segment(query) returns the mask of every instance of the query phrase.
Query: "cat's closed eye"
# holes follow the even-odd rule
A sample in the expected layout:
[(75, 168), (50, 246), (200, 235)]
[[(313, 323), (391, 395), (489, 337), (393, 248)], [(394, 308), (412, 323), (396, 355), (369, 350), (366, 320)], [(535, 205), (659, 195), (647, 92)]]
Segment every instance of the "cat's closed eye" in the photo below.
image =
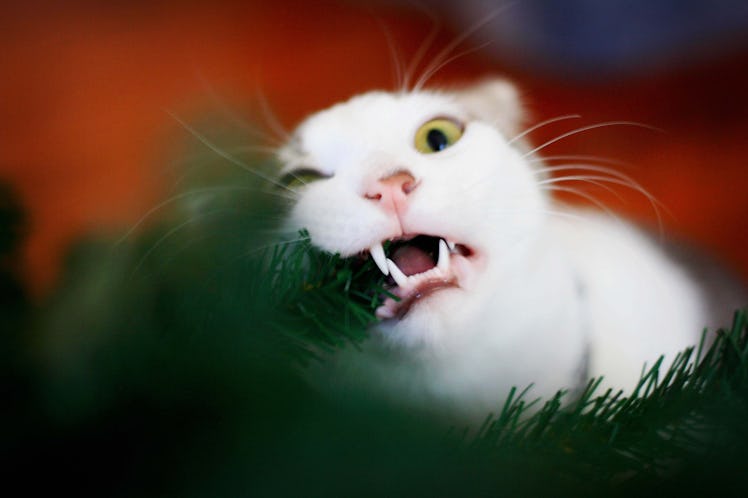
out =
[(462, 136), (465, 127), (459, 122), (453, 119), (441, 117), (430, 120), (421, 126), (415, 134), (414, 145), (418, 151), (427, 154), (441, 151), (457, 142)]
[(290, 188), (301, 187), (315, 181), (329, 178), (333, 175), (324, 173), (318, 170), (311, 168), (298, 168), (287, 173), (281, 177), (279, 181), (282, 186)]

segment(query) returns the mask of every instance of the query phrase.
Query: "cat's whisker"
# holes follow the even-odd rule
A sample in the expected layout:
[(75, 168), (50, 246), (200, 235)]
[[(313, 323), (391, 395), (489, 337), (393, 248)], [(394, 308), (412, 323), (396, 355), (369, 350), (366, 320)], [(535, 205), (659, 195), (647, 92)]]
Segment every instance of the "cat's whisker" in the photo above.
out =
[(270, 156), (276, 155), (278, 151), (277, 147), (270, 146), (254, 145), (247, 145), (246, 144), (225, 149), (231, 153), (244, 153), (248, 152), (252, 153), (256, 152)]
[[(556, 211), (554, 215), (564, 217), (587, 223), (591, 222), (590, 217), (578, 209), (575, 209), (574, 205), (571, 203), (559, 200), (555, 200), (554, 205), (565, 210), (561, 211)], [(603, 213), (617, 223), (623, 223), (623, 220), (611, 210), (603, 207)]]
[(595, 197), (588, 193), (576, 188), (556, 185), (540, 187), (540, 190), (547, 191), (554, 191), (572, 193), (587, 200), (605, 212), (613, 218), (619, 221), (619, 217), (609, 208), (605, 204)]
[(660, 208), (668, 212), (667, 208), (652, 194), (637, 182), (627, 175), (614, 169), (601, 166), (585, 164), (562, 164), (564, 165), (551, 166), (537, 170), (534, 174), (543, 174), (561, 171), (590, 171), (608, 174), (608, 177), (589, 175), (570, 175), (543, 180), (540, 184), (547, 183), (554, 183), (565, 179), (569, 181), (576, 180), (582, 181), (589, 180), (596, 180), (604, 182), (622, 185), (636, 191), (645, 197), (649, 201), (658, 220), (658, 224), (662, 227)]
[(424, 74), (419, 81), (417, 88), (420, 89), (437, 73), (442, 69), (455, 60), (475, 52), (489, 45), (492, 42), (486, 42), (462, 51), (447, 58)]
[(243, 131), (248, 133), (255, 138), (275, 145), (280, 146), (283, 142), (272, 136), (265, 133), (256, 126), (247, 121), (244, 117), (240, 116), (217, 92), (212, 84), (206, 79), (202, 73), (198, 71), (197, 76), (204, 90), (210, 99), (218, 108), (223, 116), (227, 118), (231, 122), (238, 128)]
[(273, 143), (279, 146), (288, 142), (291, 140), (291, 134), (283, 126), (277, 116), (272, 109), (266, 97), (258, 84), (255, 89), (255, 93), (259, 103), (262, 114), (271, 131), (275, 133), (277, 140)]
[(589, 220), (587, 217), (568, 211), (544, 210), (546, 211), (538, 211), (542, 214), (544, 214), (557, 217), (570, 219), (576, 221), (588, 222)]
[(580, 214), (568, 211), (562, 211), (547, 209), (510, 209), (500, 208), (498, 209), (490, 209), (486, 211), (487, 214), (493, 216), (495, 215), (500, 216), (513, 216), (531, 214), (537, 214), (550, 215), (578, 220), (588, 221), (586, 217)]
[(527, 129), (515, 136), (506, 143), (509, 145), (513, 144), (516, 141), (526, 136), (536, 130), (540, 128), (548, 125), (554, 123), (565, 120), (581, 118), (581, 115), (575, 114), (571, 114), (569, 115), (564, 115), (548, 119), (537, 124)]
[(538, 169), (532, 172), (535, 175), (545, 175), (548, 173), (552, 173), (562, 171), (590, 171), (598, 173), (603, 173), (616, 178), (629, 182), (633, 185), (639, 186), (631, 177), (612, 168), (601, 166), (585, 164), (561, 164), (563, 165), (551, 166)]
[[(638, 184), (630, 179), (624, 177), (597, 175), (564, 175), (566, 176), (554, 177), (545, 179), (538, 182), (538, 185), (552, 184), (567, 181), (580, 181), (584, 182), (589, 181), (595, 181), (611, 183), (625, 186), (641, 193), (646, 196), (651, 195)], [(568, 169), (577, 169), (575, 168), (565, 168)]]
[[(587, 221), (587, 217), (583, 216), (578, 212), (556, 210), (551, 208), (565, 205), (562, 201), (554, 200), (546, 209), (530, 208), (510, 208), (488, 204), (483, 206), (483, 210), (487, 216), (509, 216), (514, 217), (519, 215), (536, 214), (545, 214), (560, 217)], [(514, 200), (523, 197), (535, 197), (536, 193), (535, 186), (531, 189), (528, 189), (523, 192), (514, 192)]]
[[(583, 168), (577, 168), (578, 165), (564, 165), (566, 166), (552, 167), (557, 171), (564, 169), (584, 169), (606, 173), (615, 177), (595, 175), (569, 175), (561, 177), (547, 179), (540, 182), (538, 185), (558, 183), (564, 181), (586, 181), (590, 183), (594, 183), (601, 187), (606, 188), (606, 186), (595, 182), (601, 182), (619, 185), (632, 189), (646, 198), (650, 204), (656, 216), (660, 233), (662, 235), (664, 228), (661, 211), (662, 210), (672, 216), (672, 214), (662, 202), (637, 182), (626, 175), (608, 168), (591, 166), (587, 165)], [(614, 190), (608, 189), (616, 195), (621, 198)]]
[[(300, 237), (295, 239), (276, 240), (267, 244), (242, 251), (226, 261), (216, 265), (212, 272), (206, 275), (206, 279), (215, 279), (223, 271), (227, 269), (234, 272), (237, 262), (242, 260), (257, 253), (277, 247), (281, 247), (299, 243), (309, 240), (309, 237)], [(280, 234), (288, 235), (288, 231), (279, 231)], [(270, 236), (274, 236), (273, 232), (264, 232)]]
[(415, 74), (422, 60), (429, 49), (432, 45), (441, 28), (441, 24), (437, 16), (429, 9), (423, 8), (422, 11), (431, 21), (432, 26), (429, 32), (419, 46), (405, 70), (399, 92), (404, 93), (410, 91), (410, 87), (411, 81)]
[(250, 250), (244, 252), (241, 256), (246, 256), (262, 251), (273, 248), (291, 245), (307, 241), (310, 239), (307, 235), (303, 237), (299, 237), (294, 239), (290, 239), (278, 241), (274, 241), (257, 247), (254, 247)]
[(169, 114), (185, 129), (199, 141), (208, 148), (221, 157), (271, 184), (281, 188), (289, 192), (295, 196), (296, 194), (293, 190), (284, 185), (273, 178), (262, 173), (250, 167), (249, 165), (232, 155), (227, 153), (189, 125), (176, 115), (170, 112)]
[(450, 54), (461, 44), (468, 38), (473, 35), (500, 14), (514, 5), (513, 1), (497, 8), (471, 26), (460, 34), (439, 52), (435, 56), (430, 65), (425, 68), (422, 75), (414, 85), (412, 91), (420, 91), (432, 76), (447, 63), (452, 61), (455, 57), (449, 58)]
[(382, 32), (385, 38), (391, 60), (392, 61), (391, 66), (394, 88), (401, 93), (405, 91), (404, 83), (405, 73), (404, 63), (399, 49), (389, 28), (380, 17), (376, 16), (374, 17)]
[(170, 205), (187, 198), (193, 196), (211, 194), (219, 194), (229, 192), (238, 192), (242, 191), (251, 192), (260, 192), (264, 194), (273, 195), (277, 196), (289, 201), (295, 200), (279, 192), (267, 191), (255, 188), (240, 186), (219, 186), (215, 187), (210, 187), (195, 189), (174, 195), (164, 200), (151, 208), (134, 224), (133, 224), (121, 238), (115, 242), (115, 246), (120, 245), (126, 240), (152, 216), (156, 213)]
[[(183, 183), (189, 183), (190, 178), (194, 178), (199, 177), (200, 172), (216, 166), (213, 164), (207, 163), (204, 157), (200, 158), (196, 157), (186, 161), (182, 160), (175, 163), (181, 173), (172, 183), (170, 191), (174, 192), (194, 190), (188, 186), (185, 190), (180, 187)], [(298, 199), (298, 195), (291, 195), (291, 192), (280, 190), (274, 184), (270, 184), (263, 182), (261, 186), (255, 187), (244, 185), (245, 188), (252, 188), (258, 192), (276, 197), (293, 201)], [(213, 187), (220, 187), (223, 185), (213, 185)]]
[(585, 165), (563, 165), (565, 166), (550, 167), (540, 171), (537, 173), (542, 173), (564, 171), (590, 171), (598, 173), (603, 173), (606, 175), (593, 175), (585, 174), (567, 175), (556, 177), (545, 178), (539, 182), (540, 185), (556, 183), (566, 181), (575, 181), (590, 182), (595, 181), (621, 185), (625, 186), (640, 193), (646, 197), (656, 201), (653, 195), (648, 192), (639, 184), (631, 178), (624, 174), (608, 168)]
[(542, 163), (552, 161), (584, 161), (585, 163), (592, 162), (617, 166), (630, 167), (632, 163), (625, 161), (601, 156), (589, 155), (551, 155), (549, 156), (535, 157), (526, 159), (528, 163)]
[[(196, 236), (192, 237), (178, 248), (168, 252), (169, 256), (162, 261), (162, 265), (166, 265), (177, 258), (178, 255), (197, 243), (220, 235), (219, 233), (207, 231), (201, 236)], [(221, 269), (228, 268), (233, 268), (236, 262), (252, 253), (252, 251), (245, 251), (221, 265), (217, 265), (213, 271), (206, 275), (206, 278), (210, 279), (215, 277)], [(270, 238), (276, 237), (281, 234), (287, 234), (287, 232), (279, 229), (273, 230), (254, 229), (252, 232), (254, 239), (258, 236), (266, 236)], [(138, 265), (133, 271), (132, 275), (136, 274), (150, 255), (156, 249), (155, 244), (141, 259)], [(269, 247), (282, 244), (274, 243), (265, 245), (264, 247)], [(300, 238), (293, 242), (307, 240), (304, 238)]]
[(237, 262), (245, 258), (256, 255), (261, 252), (308, 241), (309, 237), (299, 237), (294, 239), (278, 240), (242, 251), (216, 269), (211, 276), (218, 274), (221, 269), (226, 268), (233, 268)]
[[(252, 145), (244, 144), (230, 147), (224, 146), (219, 147), (230, 155), (251, 153), (269, 157), (276, 157), (278, 149), (272, 146)], [(190, 154), (185, 154), (177, 160), (172, 162), (173, 165), (182, 168), (192, 165), (196, 163), (206, 166), (204, 152), (200, 151), (194, 151)]]
[(607, 177), (597, 176), (567, 176), (563, 177), (559, 177), (551, 178), (538, 182), (538, 186), (551, 185), (564, 182), (577, 181), (590, 184), (601, 188), (609, 192), (618, 198), (621, 202), (626, 203), (622, 196), (611, 187), (604, 183), (613, 183), (621, 185), (626, 183), (616, 179), (612, 179)]
[[(263, 219), (275, 223), (282, 224), (286, 218), (280, 213), (274, 212), (257, 214), (256, 212), (233, 207), (222, 207), (213, 209), (203, 210), (191, 216), (173, 227), (156, 240), (140, 259), (132, 272), (136, 273), (153, 252), (181, 231), (194, 224), (204, 222), (208, 218), (230, 214), (230, 215), (243, 216), (252, 215), (252, 219), (258, 220)], [(258, 234), (264, 232), (270, 235), (281, 234), (288, 232), (270, 228), (254, 228), (252, 234)]]
[(611, 126), (632, 126), (646, 129), (657, 132), (663, 132), (663, 130), (659, 128), (642, 123), (630, 121), (608, 121), (582, 127), (565, 133), (544, 143), (525, 153), (522, 157), (527, 158), (533, 155), (539, 151), (559, 141), (574, 135), (596, 129)]
[(231, 210), (225, 208), (221, 208), (203, 212), (198, 215), (193, 216), (186, 220), (174, 226), (155, 241), (151, 246), (143, 255), (133, 269), (132, 276), (138, 273), (140, 269), (145, 263), (153, 252), (166, 242), (170, 238), (185, 228), (207, 217), (226, 212)]
[(486, 175), (478, 178), (473, 182), (466, 185), (459, 186), (458, 194), (468, 194), (476, 188), (491, 178), (491, 174), (486, 174)]

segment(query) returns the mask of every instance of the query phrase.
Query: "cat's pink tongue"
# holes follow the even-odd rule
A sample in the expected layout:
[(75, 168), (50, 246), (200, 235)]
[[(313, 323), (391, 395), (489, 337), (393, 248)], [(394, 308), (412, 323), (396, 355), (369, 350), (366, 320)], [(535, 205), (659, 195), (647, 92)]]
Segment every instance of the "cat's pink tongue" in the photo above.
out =
[(394, 252), (391, 258), (402, 272), (408, 276), (424, 272), (434, 267), (435, 265), (432, 259), (427, 253), (416, 247), (410, 246), (403, 246)]

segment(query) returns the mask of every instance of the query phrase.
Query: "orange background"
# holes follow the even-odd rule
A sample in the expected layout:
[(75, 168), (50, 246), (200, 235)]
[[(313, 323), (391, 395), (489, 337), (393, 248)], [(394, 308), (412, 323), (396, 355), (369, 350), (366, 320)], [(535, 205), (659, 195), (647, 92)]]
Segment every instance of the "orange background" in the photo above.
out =
[[(25, 251), (25, 273), (37, 296), (50, 287), (66, 245), (85, 230), (130, 226), (163, 196), (168, 183), (163, 166), (175, 160), (186, 133), (164, 110), (191, 117), (219, 102), (228, 107), (253, 101), (258, 87), (287, 129), (309, 112), (370, 88), (393, 88), (392, 61), (382, 26), (387, 26), (407, 61), (432, 28), (432, 21), (421, 11), (348, 2), (306, 2), (299, 0), (248, 5), (226, 1), (210, 6), (197, 5), (99, 6), (87, 3), (61, 6), (27, 3), (0, 19), (0, 124), (0, 179), (9, 180), (17, 189), (29, 212), (30, 228)], [(693, 241), (718, 254), (748, 277), (747, 242), (748, 192), (748, 50), (737, 50), (686, 66), (662, 67), (653, 72), (595, 83), (534, 74), (473, 51), (441, 70), (434, 84), (467, 80), (485, 74), (506, 74), (520, 85), (535, 122), (565, 114), (581, 114), (585, 119), (548, 126), (531, 135), (538, 144), (572, 128), (599, 121), (634, 120), (665, 129), (664, 134), (629, 128), (607, 128), (570, 137), (547, 149), (547, 154), (592, 154), (625, 160), (632, 165), (620, 169), (640, 182), (671, 211), (664, 219), (668, 234)], [(651, 221), (655, 214), (645, 197), (618, 187), (625, 203), (599, 189), (593, 193), (612, 207), (640, 220)], [(458, 35), (447, 25), (435, 40), (432, 55)]]

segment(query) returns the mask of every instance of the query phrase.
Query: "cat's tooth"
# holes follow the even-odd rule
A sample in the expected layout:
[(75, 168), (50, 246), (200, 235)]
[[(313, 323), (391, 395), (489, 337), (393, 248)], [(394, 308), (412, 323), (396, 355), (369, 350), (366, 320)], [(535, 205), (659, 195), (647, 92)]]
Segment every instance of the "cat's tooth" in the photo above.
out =
[(448, 248), (447, 244), (444, 239), (440, 239), (439, 244), (439, 253), (438, 257), (437, 268), (443, 273), (448, 273), (450, 266), (450, 252)]
[(391, 259), (386, 259), (386, 262), (389, 269), (391, 275), (397, 284), (397, 285), (401, 287), (405, 287), (408, 282), (408, 278), (397, 266)]
[(395, 314), (394, 310), (392, 310), (383, 306), (381, 306), (376, 310), (375, 314), (378, 318), (383, 319), (389, 319), (394, 318)]
[(456, 248), (456, 243), (452, 241), (446, 241), (447, 247), (449, 248), (450, 252), (454, 252)]
[(385, 276), (389, 274), (389, 269), (387, 264), (387, 260), (381, 241), (372, 245), (369, 249), (370, 254), (377, 266), (382, 272)]

